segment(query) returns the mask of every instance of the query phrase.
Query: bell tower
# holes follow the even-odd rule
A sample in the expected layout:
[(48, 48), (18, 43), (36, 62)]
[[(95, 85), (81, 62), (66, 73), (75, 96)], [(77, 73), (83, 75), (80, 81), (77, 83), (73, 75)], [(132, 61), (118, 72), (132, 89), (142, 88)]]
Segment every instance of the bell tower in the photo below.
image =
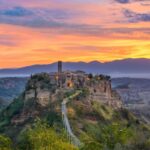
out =
[(59, 87), (62, 87), (62, 61), (58, 61), (58, 70), (57, 74), (58, 80), (57, 78), (57, 83)]
[(60, 75), (62, 72), (62, 61), (58, 61), (58, 74)]

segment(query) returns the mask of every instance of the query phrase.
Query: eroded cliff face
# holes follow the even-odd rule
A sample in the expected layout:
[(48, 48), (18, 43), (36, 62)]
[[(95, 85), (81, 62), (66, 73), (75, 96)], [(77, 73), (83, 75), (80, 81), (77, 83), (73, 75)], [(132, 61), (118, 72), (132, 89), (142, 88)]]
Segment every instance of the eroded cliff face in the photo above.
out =
[(41, 107), (45, 107), (48, 106), (48, 105), (50, 101), (51, 96), (51, 92), (47, 89), (41, 89), (39, 88), (35, 90), (32, 89), (28, 91), (25, 92), (25, 98), (24, 96), (25, 103), (33, 99), (34, 99), (36, 103), (40, 105)]
[(49, 109), (54, 102), (58, 102), (61, 106), (61, 102), (65, 96), (66, 91), (67, 92), (74, 91), (80, 89), (80, 90), (85, 89), (88, 91), (88, 95), (86, 97), (87, 101), (98, 101), (106, 105), (113, 107), (114, 109), (118, 109), (122, 107), (122, 102), (119, 96), (116, 92), (112, 90), (111, 85), (111, 81), (110, 79), (98, 76), (90, 77), (84, 73), (66, 72), (64, 72), (61, 77), (61, 82), (58, 78), (57, 75), (41, 74), (33, 76), (28, 82), (23, 98), (23, 108), (21, 112), (13, 117), (11, 121), (12, 124), (19, 124), (24, 122), (30, 118), (34, 118), (44, 111), (44, 110)]
[(89, 99), (91, 101), (100, 101), (102, 103), (112, 107), (115, 109), (118, 109), (122, 107), (123, 106), (120, 96), (115, 92), (117, 91), (113, 91), (111, 87), (111, 81), (103, 80), (100, 81), (95, 83), (88, 87), (90, 92)]

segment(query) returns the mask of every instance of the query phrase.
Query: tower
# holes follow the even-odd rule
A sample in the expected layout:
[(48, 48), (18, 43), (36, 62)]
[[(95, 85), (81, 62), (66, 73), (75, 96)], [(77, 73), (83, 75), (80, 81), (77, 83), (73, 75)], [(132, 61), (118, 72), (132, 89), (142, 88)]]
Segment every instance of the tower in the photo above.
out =
[(58, 80), (57, 80), (59, 88), (60, 87), (62, 87), (62, 61), (58, 61), (58, 73), (57, 71)]
[(58, 74), (61, 74), (62, 72), (62, 61), (58, 61)]

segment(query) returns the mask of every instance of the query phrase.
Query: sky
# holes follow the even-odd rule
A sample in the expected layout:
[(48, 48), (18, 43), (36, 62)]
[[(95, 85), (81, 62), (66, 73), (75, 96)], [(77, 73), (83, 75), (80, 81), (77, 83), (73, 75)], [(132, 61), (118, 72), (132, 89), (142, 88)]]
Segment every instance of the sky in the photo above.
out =
[(20, 67), (35, 64), (48, 64), (59, 60), (73, 62), (82, 61), (89, 62), (95, 60), (102, 62), (107, 62), (120, 59), (133, 58), (150, 58), (150, 0), (0, 0), (0, 68)]

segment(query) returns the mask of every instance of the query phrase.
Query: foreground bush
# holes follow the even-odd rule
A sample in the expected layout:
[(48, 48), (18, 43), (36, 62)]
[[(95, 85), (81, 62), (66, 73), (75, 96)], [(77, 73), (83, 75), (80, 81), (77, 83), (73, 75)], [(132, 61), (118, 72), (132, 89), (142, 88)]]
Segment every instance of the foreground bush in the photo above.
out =
[(0, 150), (11, 150), (12, 146), (12, 142), (11, 141), (8, 137), (0, 135)]
[(68, 143), (67, 140), (65, 140), (64, 136), (58, 135), (53, 128), (50, 128), (46, 126), (48, 125), (38, 123), (33, 129), (29, 129), (28, 131), (24, 132), (22, 136), (19, 138), (21, 139), (19, 145), (19, 149), (24, 150), (77, 150), (74, 146)]

